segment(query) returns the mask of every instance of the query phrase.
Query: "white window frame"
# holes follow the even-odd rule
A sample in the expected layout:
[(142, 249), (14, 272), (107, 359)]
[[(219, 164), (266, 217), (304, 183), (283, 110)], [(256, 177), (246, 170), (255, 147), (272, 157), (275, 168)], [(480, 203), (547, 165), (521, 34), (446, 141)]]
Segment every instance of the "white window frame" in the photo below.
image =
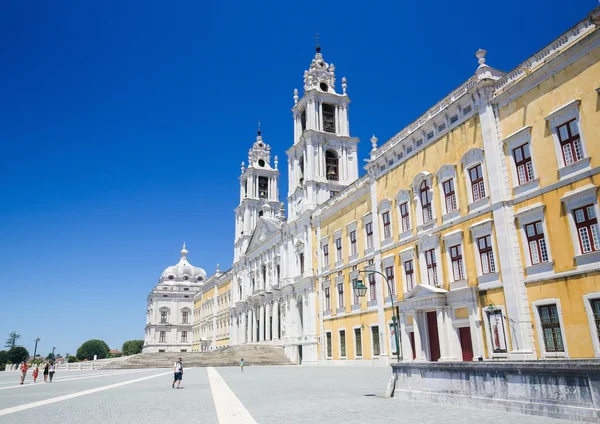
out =
[[(327, 316), (331, 315), (331, 283), (329, 279), (324, 279), (322, 283), (322, 295), (323, 315)], [(327, 305), (326, 296), (326, 289), (329, 289), (329, 305)], [(329, 306), (329, 309), (326, 309), (327, 306)]]
[[(509, 159), (512, 179), (513, 195), (518, 196), (533, 191), (539, 187), (539, 178), (536, 166), (531, 140), (531, 126), (526, 126), (506, 137), (503, 141), (507, 149), (507, 156)], [(519, 184), (518, 172), (517, 169), (513, 150), (520, 147), (528, 143), (530, 152), (534, 178), (523, 184)]]
[(436, 275), (438, 283), (438, 288), (444, 288), (444, 282), (443, 267), (441, 259), (440, 246), (440, 238), (438, 234), (433, 235), (427, 234), (421, 237), (418, 243), (419, 253), (419, 259), (421, 278), (421, 283), (426, 284), (431, 287), (436, 287), (430, 285), (428, 277), (426, 256), (426, 252), (432, 249), (434, 249), (436, 264)]
[[(370, 325), (369, 323), (370, 334), (370, 338), (369, 336), (371, 347), (371, 355), (373, 359), (378, 358), (381, 356), (382, 348), (381, 343), (382, 335), (380, 329), (379, 323), (371, 323)], [(374, 350), (374, 343), (373, 336), (374, 332), (373, 330), (374, 326), (378, 328), (377, 335), (378, 333), (379, 343), (379, 355), (375, 355)]]
[[(581, 102), (579, 99), (575, 99), (556, 109), (544, 118), (550, 127), (556, 155), (559, 175), (561, 179), (571, 176), (590, 169), (590, 165), (591, 159), (587, 150), (583, 134), (579, 107)], [(578, 129), (584, 158), (569, 165), (565, 164), (558, 131), (559, 126), (575, 118)]]
[[(444, 242), (444, 249), (446, 258), (447, 266), (448, 281), (450, 281), (450, 289), (456, 289), (468, 287), (468, 280), (466, 262), (466, 258), (463, 239), (463, 230), (457, 230), (441, 236)], [(464, 278), (459, 280), (454, 280), (453, 264), (452, 264), (450, 248), (458, 245), (460, 246), (462, 258), (462, 271)]]
[(587, 315), (591, 338), (592, 338), (592, 343), (596, 357), (600, 357), (600, 349), (599, 332), (596, 328), (596, 326), (592, 308), (591, 303), (592, 300), (600, 300), (600, 292), (594, 292), (583, 295), (584, 307)]
[[(399, 190), (395, 197), (399, 227), (399, 240), (401, 241), (408, 238), (412, 236), (413, 226), (413, 219), (412, 208), (411, 195), (409, 190)], [(407, 203), (408, 210), (408, 214), (409, 228), (405, 231), (403, 231), (402, 222), (402, 217), (400, 207), (403, 203)]]
[[(348, 335), (345, 327), (341, 327), (343, 328), (338, 328), (338, 345), (339, 359), (347, 359), (348, 355), (347, 348), (347, 335)], [(341, 331), (345, 331), (345, 354), (346, 355), (342, 356), (342, 352), (341, 345), (342, 347), (341, 341)]]
[[(333, 236), (335, 252), (335, 260), (334, 264), (335, 268), (337, 268), (343, 265), (344, 259), (343, 239), (342, 234), (342, 230), (341, 228), (334, 231), (334, 236)], [(339, 239), (341, 244), (340, 255), (341, 256), (338, 260), (338, 256), (337, 241)]]
[[(329, 270), (331, 262), (331, 258), (328, 258), (328, 264), (325, 263), (325, 257), (324, 246), (327, 245), (329, 246), (329, 235), (328, 235), (321, 237), (320, 246), (320, 256), (319, 254), (321, 265), (321, 272), (325, 272)], [(328, 248), (328, 256), (330, 256), (329, 247)]]
[[(535, 276), (539, 278), (540, 274), (552, 273), (554, 262), (552, 256), (546, 221), (544, 215), (545, 205), (540, 203), (536, 203), (528, 207), (519, 210), (514, 214), (517, 221), (517, 227), (519, 231), (525, 259), (525, 270), (527, 273), (527, 278)], [(532, 264), (529, 244), (527, 239), (526, 226), (537, 221), (541, 221), (544, 233), (544, 238), (548, 257), (548, 261), (536, 264)]]
[[(346, 229), (348, 244), (348, 249), (349, 257), (348, 259), (349, 263), (352, 262), (358, 258), (358, 238), (357, 223), (358, 222), (354, 221), (347, 225)], [(354, 231), (356, 236), (356, 251), (353, 255), (352, 253), (352, 245), (350, 237), (350, 235), (352, 231)]]
[[(501, 286), (501, 282), (499, 277), (500, 273), (500, 259), (497, 251), (496, 242), (493, 229), (493, 219), (486, 219), (473, 224), (468, 228), (471, 233), (477, 271), (477, 278), (480, 290), (495, 288)], [(487, 274), (483, 274), (482, 271), (481, 259), (479, 250), (478, 239), (490, 235), (492, 250), (494, 257), (495, 271)]]
[[(396, 295), (398, 294), (397, 277), (395, 262), (395, 257), (394, 254), (383, 257), (381, 261), (382, 265), (382, 273), (387, 276), (386, 272), (386, 268), (393, 267), (394, 275), (394, 282)], [(388, 284), (382, 280), (382, 284), (384, 284), (384, 293), (386, 293), (385, 300), (387, 300), (392, 295), (389, 291)]]
[[(392, 204), (392, 200), (385, 197), (378, 205), (378, 214), (380, 223), (381, 233), (381, 246), (385, 246), (391, 244), (393, 241), (394, 232), (393, 234)], [(387, 212), (388, 213), (390, 224), (390, 228), (389, 237), (385, 239), (385, 231), (383, 219), (383, 214)]]
[[(334, 284), (335, 284), (336, 300), (336, 306), (337, 306), (336, 310), (337, 314), (343, 314), (345, 311), (345, 307), (346, 303), (344, 297), (346, 289), (344, 283), (344, 276), (343, 274), (335, 277)], [(340, 295), (338, 286), (340, 285), (338, 284), (342, 284), (343, 292), (341, 297)], [(340, 305), (340, 296), (342, 299), (343, 305)]]
[[(331, 330), (326, 330), (325, 333), (325, 355), (325, 359), (330, 360), (333, 358), (333, 335)], [(331, 343), (330, 345), (327, 341), (327, 334), (330, 334), (331, 336)], [(328, 355), (327, 345), (331, 347), (331, 355)]]
[(402, 274), (402, 283), (403, 293), (408, 293), (408, 283), (406, 278), (406, 274), (404, 268), (404, 262), (412, 260), (413, 262), (413, 289), (417, 287), (418, 283), (417, 276), (418, 272), (415, 272), (416, 264), (415, 255), (415, 251), (414, 247), (410, 247), (403, 250), (398, 253), (399, 257), (400, 255)]
[[(490, 202), (490, 186), (487, 177), (487, 170), (485, 162), (485, 156), (483, 150), (479, 148), (473, 148), (464, 154), (460, 161), (463, 167), (464, 180), (466, 184), (467, 190), (468, 206), (469, 212), (475, 211), (487, 206)], [(473, 200), (473, 195), (472, 184), (469, 170), (478, 165), (481, 165), (485, 192), (486, 196), (476, 201)]]
[(592, 184), (588, 184), (568, 192), (559, 199), (564, 203), (567, 211), (569, 226), (571, 233), (575, 256), (574, 257), (578, 269), (583, 270), (597, 270), (600, 266), (600, 251), (587, 253), (583, 253), (581, 249), (577, 228), (573, 211), (579, 208), (590, 204), (594, 205), (596, 216), (600, 224), (600, 211), (598, 205), (598, 187)]
[[(363, 216), (363, 231), (365, 239), (365, 243), (364, 246), (365, 250), (364, 252), (365, 256), (373, 252), (375, 247), (375, 230), (371, 212), (370, 212)], [(372, 245), (370, 248), (368, 244), (367, 228), (367, 224), (372, 224)]]
[[(442, 218), (442, 222), (447, 222), (457, 218), (460, 216), (460, 207), (458, 191), (458, 183), (456, 170), (456, 166), (445, 164), (440, 168), (436, 174), (438, 185), (438, 191), (440, 195), (443, 213)], [(453, 180), (456, 209), (452, 211), (448, 211), (447, 208), (445, 194), (443, 184), (451, 179)]]
[[(354, 358), (358, 360), (362, 360), (364, 356), (364, 339), (362, 331), (362, 325), (357, 325), (352, 327), (353, 333), (353, 338), (354, 344), (353, 342), (354, 352)], [(361, 354), (360, 356), (356, 355), (356, 344), (357, 346), (355, 332), (356, 329), (359, 329), (361, 336)]]
[[(542, 357), (547, 358), (569, 358), (568, 349), (565, 332), (565, 328), (562, 315), (562, 309), (560, 299), (555, 298), (553, 299), (545, 299), (532, 302), (532, 306), (534, 310), (534, 316), (538, 340), (539, 350)], [(564, 349), (564, 352), (547, 352), (545, 346), (544, 337), (541, 324), (541, 319), (539, 313), (539, 306), (546, 306), (556, 304), (561, 332), (561, 336)]]
[[(417, 222), (417, 232), (425, 231), (434, 227), (437, 219), (436, 212), (436, 201), (434, 193), (433, 175), (427, 172), (420, 172), (414, 179), (411, 188), (413, 192), (413, 196), (417, 210), (416, 214)], [(421, 194), (421, 185), (423, 181), (426, 181), (430, 191), (431, 191), (431, 213), (432, 217), (430, 221), (426, 223), (423, 222), (423, 212)]]

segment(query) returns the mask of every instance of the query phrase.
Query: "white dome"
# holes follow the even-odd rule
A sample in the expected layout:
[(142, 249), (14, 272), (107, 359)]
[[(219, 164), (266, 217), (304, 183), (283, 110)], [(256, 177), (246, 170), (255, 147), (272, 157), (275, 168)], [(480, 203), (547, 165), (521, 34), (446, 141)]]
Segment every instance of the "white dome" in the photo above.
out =
[(184, 245), (181, 251), (181, 257), (179, 263), (173, 266), (169, 266), (161, 275), (161, 280), (166, 281), (187, 281), (196, 283), (200, 282), (201, 284), (206, 278), (206, 272), (201, 268), (192, 266), (187, 260), (186, 256), (188, 252)]

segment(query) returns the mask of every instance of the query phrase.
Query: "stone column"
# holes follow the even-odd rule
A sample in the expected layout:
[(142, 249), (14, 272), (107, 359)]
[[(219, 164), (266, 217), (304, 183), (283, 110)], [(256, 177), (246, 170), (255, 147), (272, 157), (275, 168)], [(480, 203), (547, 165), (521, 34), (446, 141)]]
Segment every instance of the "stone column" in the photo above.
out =
[(423, 339), (424, 333), (426, 330), (424, 325), (423, 312), (416, 311), (413, 315), (413, 327), (415, 344), (415, 348), (416, 356), (415, 361), (423, 362), (427, 362), (427, 356), (423, 348), (424, 344)]
[(268, 303), (266, 304), (265, 325), (265, 340), (269, 341), (270, 340), (272, 339), (272, 329), (270, 326), (270, 319), (272, 315), (271, 309), (272, 307), (272, 303)]
[(406, 328), (407, 321), (407, 317), (405, 313), (400, 313), (399, 318), (399, 329), (400, 333), (399, 334), (401, 342), (402, 350), (402, 361), (413, 361), (413, 355), (412, 348), (409, 335)]
[[(478, 357), (484, 357), (484, 342), (483, 337), (482, 322), (479, 316), (477, 307), (476, 303), (468, 307), (469, 316), (470, 330), (472, 341), (474, 361), (478, 360)], [(481, 318), (485, 319), (485, 316)]]
[(251, 343), (252, 342), (252, 338), (253, 318), (253, 311), (250, 307), (250, 309), (248, 309), (247, 326), (247, 343)]
[(252, 326), (251, 333), (252, 339), (251, 337), (252, 342), (257, 342), (257, 336), (256, 332), (257, 324), (257, 309), (259, 308), (254, 307), (252, 310)]
[(265, 307), (263, 302), (259, 307), (259, 318), (257, 322), (259, 326), (259, 340), (257, 341), (261, 342), (265, 340), (265, 328), (264, 324), (265, 312)]
[(273, 340), (278, 340), (279, 326), (278, 320), (279, 308), (279, 304), (277, 300), (276, 299), (273, 303), (272, 311), (273, 321)]
[(447, 325), (446, 308), (442, 307), (437, 307), (436, 310), (437, 323), (438, 339), (439, 339), (440, 355), (439, 361), (448, 361), (450, 358), (449, 337)]

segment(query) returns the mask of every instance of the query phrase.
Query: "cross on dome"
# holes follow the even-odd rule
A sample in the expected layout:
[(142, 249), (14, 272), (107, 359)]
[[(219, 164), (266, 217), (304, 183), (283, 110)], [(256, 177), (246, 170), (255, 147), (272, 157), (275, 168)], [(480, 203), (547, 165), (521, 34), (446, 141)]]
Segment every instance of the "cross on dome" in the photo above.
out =
[(317, 38), (316, 53), (310, 65), (310, 68), (304, 72), (304, 90), (307, 91), (318, 88), (322, 91), (335, 93), (335, 67), (333, 64), (329, 64), (324, 61), (319, 41), (319, 37), (317, 33)]

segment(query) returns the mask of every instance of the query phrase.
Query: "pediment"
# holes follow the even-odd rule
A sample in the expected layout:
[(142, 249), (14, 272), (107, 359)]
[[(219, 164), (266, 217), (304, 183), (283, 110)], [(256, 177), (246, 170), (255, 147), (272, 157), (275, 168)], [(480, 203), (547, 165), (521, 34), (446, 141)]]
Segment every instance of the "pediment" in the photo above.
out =
[(445, 296), (445, 294), (449, 292), (447, 290), (428, 285), (418, 285), (405, 295), (405, 300), (412, 299), (422, 298), (436, 296)]
[(269, 239), (272, 235), (280, 230), (281, 226), (281, 222), (277, 220), (274, 220), (262, 217), (259, 220), (250, 240), (246, 253), (248, 253), (256, 249), (262, 245), (265, 240)]

